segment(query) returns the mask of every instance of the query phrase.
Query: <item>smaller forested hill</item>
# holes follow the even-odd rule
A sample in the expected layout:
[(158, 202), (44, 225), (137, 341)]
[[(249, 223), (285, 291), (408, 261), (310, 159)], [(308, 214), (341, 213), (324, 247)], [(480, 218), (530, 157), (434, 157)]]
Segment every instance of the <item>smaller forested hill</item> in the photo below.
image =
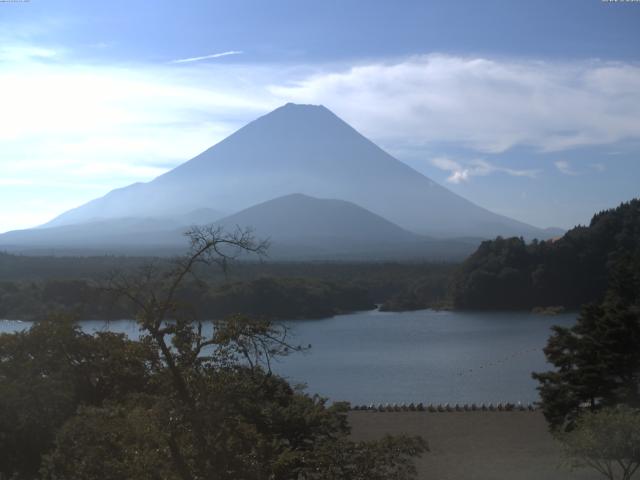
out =
[(570, 309), (576, 308), (585, 303), (600, 301), (606, 291), (609, 274), (616, 264), (640, 258), (640, 199), (636, 199), (595, 215), (588, 226), (578, 226), (569, 231), (561, 238), (554, 241), (534, 241), (528, 244), (521, 238), (500, 238), (483, 242), (475, 253), (468, 258), (455, 273), (450, 290), (451, 302), (456, 309), (526, 309), (549, 306), (563, 306)]

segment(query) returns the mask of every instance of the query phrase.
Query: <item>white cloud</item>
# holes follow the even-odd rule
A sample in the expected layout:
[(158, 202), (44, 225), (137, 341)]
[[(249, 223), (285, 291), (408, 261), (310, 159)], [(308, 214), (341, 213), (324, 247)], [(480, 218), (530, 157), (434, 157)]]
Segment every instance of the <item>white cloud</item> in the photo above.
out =
[(0, 174), (5, 173), (10, 164), (31, 162), (39, 159), (52, 170), (74, 160), (83, 163), (105, 162), (138, 165), (184, 161), (223, 138), (243, 123), (278, 105), (256, 86), (249, 89), (231, 73), (229, 78), (221, 79), (212, 72), (172, 72), (170, 68), (132, 69), (75, 65), (50, 65), (30, 64), (24, 67), (0, 69), (0, 140), (3, 144), (3, 154), (0, 160)]
[(482, 159), (477, 159), (462, 163), (446, 157), (438, 157), (431, 159), (431, 164), (440, 169), (451, 173), (447, 180), (448, 182), (456, 184), (468, 181), (475, 176), (486, 176), (495, 173), (502, 173), (513, 176), (535, 178), (538, 172), (535, 170), (520, 169), (515, 169), (499, 166)]
[(370, 137), (389, 143), (410, 143), (421, 145), (431, 142), (454, 142), (485, 153), (502, 152), (514, 146), (529, 146), (544, 151), (557, 151), (581, 146), (613, 143), (628, 138), (640, 138), (640, 66), (596, 61), (559, 63), (538, 61), (496, 60), (439, 55), (414, 56), (391, 63), (373, 62), (347, 68), (321, 72), (286, 85), (273, 85), (271, 91), (284, 99), (307, 103), (323, 103), (351, 122)]
[(558, 171), (559, 171), (563, 174), (571, 176), (576, 176), (580, 174), (580, 173), (573, 169), (571, 165), (568, 161), (562, 160), (558, 160), (560, 161), (555, 161), (554, 164)]
[(442, 170), (451, 171), (457, 171), (462, 169), (462, 166), (457, 162), (449, 158), (445, 157), (438, 157), (431, 159), (431, 163), (438, 168)]
[[(147, 181), (196, 155), (222, 139), (247, 122), (279, 105), (260, 83), (252, 83), (252, 77), (274, 81), (276, 75), (259, 67), (200, 65), (196, 69), (190, 66), (142, 65), (126, 67), (74, 63), (65, 58), (45, 59), (26, 54), (0, 63), (0, 179), (0, 206), (6, 206), (0, 214), (0, 232), (17, 226), (26, 227), (25, 219), (43, 222), (51, 218), (51, 208), (37, 205), (29, 207), (29, 215), (23, 211), (28, 208), (16, 199), (16, 188), (28, 189), (34, 197), (48, 196), (48, 205), (55, 204), (66, 209), (83, 203), (112, 189), (138, 181)], [(24, 217), (11, 214), (16, 204)], [(64, 202), (56, 201), (64, 195)]]
[(188, 63), (201, 61), (210, 59), (214, 59), (234, 55), (239, 55), (243, 53), (242, 51), (228, 51), (202, 56), (200, 56), (180, 59), (174, 60), (169, 63)]
[(12, 63), (24, 62), (34, 60), (43, 60), (52, 59), (60, 55), (60, 51), (52, 48), (48, 48), (25, 44), (11, 45), (12, 44), (6, 45), (0, 45), (0, 62), (5, 63), (13, 62)]

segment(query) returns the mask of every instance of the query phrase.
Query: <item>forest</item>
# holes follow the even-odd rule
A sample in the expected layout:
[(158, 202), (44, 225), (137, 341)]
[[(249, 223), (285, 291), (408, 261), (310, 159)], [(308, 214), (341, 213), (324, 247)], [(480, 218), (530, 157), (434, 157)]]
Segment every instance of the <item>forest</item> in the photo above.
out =
[(615, 208), (595, 214), (588, 226), (576, 226), (559, 239), (547, 241), (534, 241), (528, 244), (521, 238), (497, 238), (491, 241), (485, 241), (454, 273), (449, 289), (448, 296), (452, 307), (458, 309), (473, 309), (518, 310), (558, 306), (575, 310), (583, 304), (601, 301), (604, 297), (612, 270), (619, 264), (628, 262), (640, 266), (640, 200), (634, 199)]
[[(447, 263), (418, 263), (280, 262), (264, 261), (235, 261), (227, 271), (197, 268), (198, 280), (193, 279), (182, 285), (179, 293), (182, 300), (196, 306), (200, 318), (222, 318), (231, 312), (278, 320), (328, 317), (334, 314), (373, 309), (377, 305), (384, 305), (385, 309), (406, 309), (404, 304), (399, 308), (398, 298), (407, 298), (405, 292), (417, 289), (422, 292), (418, 308), (424, 308), (424, 302), (427, 297), (433, 306), (443, 302), (446, 292), (446, 284), (455, 264)], [(139, 271), (152, 266), (162, 269), (170, 268), (173, 260), (164, 258), (122, 257), (105, 256), (95, 257), (33, 257), (0, 253), (0, 318), (30, 320), (41, 318), (52, 312), (73, 314), (76, 318), (105, 320), (133, 318), (133, 313), (127, 304), (116, 298), (104, 287), (112, 276), (122, 273)]]

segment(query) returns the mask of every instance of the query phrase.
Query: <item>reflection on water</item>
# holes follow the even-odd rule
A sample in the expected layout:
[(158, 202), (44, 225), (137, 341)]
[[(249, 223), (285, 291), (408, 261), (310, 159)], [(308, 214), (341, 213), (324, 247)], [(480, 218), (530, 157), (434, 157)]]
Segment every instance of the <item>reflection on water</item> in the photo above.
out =
[[(576, 314), (566, 314), (552, 317), (529, 313), (443, 312), (424, 310), (415, 312), (363, 312), (324, 319), (284, 322), (292, 331), (295, 343), (312, 345), (311, 351), (282, 359), (274, 365), (274, 370), (294, 383), (307, 383), (309, 392), (327, 396), (334, 400), (348, 400), (356, 404), (418, 402), (428, 403), (531, 402), (537, 400), (536, 382), (531, 379), (531, 372), (548, 369), (542, 350), (550, 333), (550, 325), (572, 325)], [(107, 323), (90, 321), (80, 323), (84, 331), (91, 332), (105, 329), (125, 333), (134, 339), (139, 335), (138, 326), (131, 320), (120, 320)], [(29, 328), (29, 323), (0, 319), (0, 333)]]

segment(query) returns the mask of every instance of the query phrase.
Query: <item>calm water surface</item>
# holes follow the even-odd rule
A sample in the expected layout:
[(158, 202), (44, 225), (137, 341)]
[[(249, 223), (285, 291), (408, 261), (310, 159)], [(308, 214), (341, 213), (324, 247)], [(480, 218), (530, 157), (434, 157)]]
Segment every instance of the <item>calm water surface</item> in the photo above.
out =
[[(531, 372), (548, 369), (542, 350), (550, 333), (551, 325), (573, 325), (576, 314), (568, 314), (551, 317), (527, 313), (506, 313), (440, 312), (425, 310), (400, 313), (371, 311), (320, 319), (283, 322), (292, 330), (295, 343), (312, 345), (311, 350), (282, 359), (274, 365), (274, 370), (294, 383), (306, 383), (310, 393), (318, 393), (333, 400), (347, 400), (357, 404), (417, 402), (431, 403), (512, 402), (532, 402), (537, 400), (536, 382), (531, 379)], [(138, 334), (138, 328), (134, 321), (120, 320), (107, 323), (93, 321), (81, 322), (82, 327), (87, 333), (106, 329), (125, 333), (134, 339)], [(0, 333), (29, 328), (29, 323), (0, 319)]]

